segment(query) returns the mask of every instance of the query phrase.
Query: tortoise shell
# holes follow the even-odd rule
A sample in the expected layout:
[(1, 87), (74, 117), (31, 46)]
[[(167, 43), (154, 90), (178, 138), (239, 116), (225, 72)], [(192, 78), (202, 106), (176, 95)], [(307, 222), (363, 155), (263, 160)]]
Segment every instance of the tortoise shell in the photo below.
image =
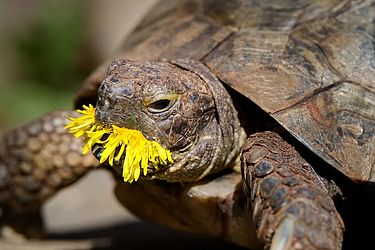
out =
[(375, 17), (375, 1), (312, 0), (288, 1), (255, 0), (251, 1), (241, 0), (228, 1), (224, 0), (186, 1), (170, 0), (157, 4), (112, 57), (95, 71), (82, 86), (76, 98), (76, 105), (95, 101), (97, 88), (105, 76), (107, 67), (113, 58), (125, 58), (137, 60), (169, 60), (181, 58), (188, 58), (202, 62), (224, 83), (248, 98), (271, 116), (301, 142), (331, 165), (353, 180), (360, 182), (375, 182)]

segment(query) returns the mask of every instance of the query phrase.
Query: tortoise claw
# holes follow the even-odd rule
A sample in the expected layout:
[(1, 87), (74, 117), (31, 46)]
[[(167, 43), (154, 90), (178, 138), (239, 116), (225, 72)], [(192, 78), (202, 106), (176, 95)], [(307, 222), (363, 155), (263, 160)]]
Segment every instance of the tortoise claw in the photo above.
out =
[(275, 231), (273, 238), (271, 243), (270, 250), (277, 250), (290, 249), (291, 240), (293, 236), (295, 229), (295, 223), (296, 219), (290, 216), (285, 218)]

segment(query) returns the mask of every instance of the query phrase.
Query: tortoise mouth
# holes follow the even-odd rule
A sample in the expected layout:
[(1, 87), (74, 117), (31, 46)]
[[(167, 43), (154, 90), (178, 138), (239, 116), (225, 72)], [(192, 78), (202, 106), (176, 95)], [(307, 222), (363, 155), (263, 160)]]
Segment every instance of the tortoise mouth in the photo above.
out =
[[(149, 162), (147, 169), (147, 176), (145, 176), (141, 175), (142, 178), (149, 176), (153, 174), (161, 172), (165, 170), (171, 166), (165, 165), (158, 165), (157, 168), (151, 164)], [(124, 152), (120, 159), (118, 161), (114, 161), (113, 164), (112, 168), (117, 172), (120, 174), (122, 174), (124, 162), (126, 157), (126, 153)], [(103, 144), (97, 144), (97, 143), (92, 146), (91, 150), (94, 156), (100, 161), (102, 154), (104, 150)], [(115, 154), (117, 154), (120, 150), (121, 146), (117, 146), (115, 150)], [(102, 141), (106, 140), (109, 135), (105, 134), (101, 139)], [(107, 161), (102, 164), (109, 165), (110, 165)]]

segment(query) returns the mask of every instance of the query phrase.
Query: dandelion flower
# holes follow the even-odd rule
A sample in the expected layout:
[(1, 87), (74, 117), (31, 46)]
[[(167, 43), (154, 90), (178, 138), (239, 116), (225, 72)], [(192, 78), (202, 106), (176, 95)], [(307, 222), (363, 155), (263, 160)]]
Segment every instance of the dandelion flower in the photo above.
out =
[[(65, 127), (72, 134), (76, 137), (84, 137), (86, 144), (83, 148), (82, 154), (86, 154), (95, 144), (100, 144), (103, 148), (100, 159), (100, 163), (108, 162), (112, 167), (115, 162), (119, 162), (125, 153), (125, 158), (123, 161), (123, 170), (122, 174), (124, 181), (130, 183), (138, 180), (142, 173), (146, 177), (149, 164), (157, 169), (161, 166), (167, 166), (173, 163), (173, 159), (170, 150), (163, 148), (158, 142), (147, 140), (141, 132), (136, 130), (119, 127), (115, 125), (109, 126), (103, 126), (95, 122), (95, 109), (91, 104), (88, 106), (84, 105), (82, 110), (76, 110), (83, 116), (76, 118), (67, 118), (71, 121)], [(109, 135), (106, 139), (102, 141), (103, 135)]]

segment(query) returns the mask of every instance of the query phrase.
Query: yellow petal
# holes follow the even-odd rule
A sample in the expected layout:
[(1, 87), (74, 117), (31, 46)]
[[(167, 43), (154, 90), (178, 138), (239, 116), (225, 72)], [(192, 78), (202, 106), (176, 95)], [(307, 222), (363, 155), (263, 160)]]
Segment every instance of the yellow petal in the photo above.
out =
[[(102, 144), (103, 150), (100, 160), (101, 163), (108, 161), (111, 166), (116, 162), (120, 161), (124, 152), (126, 155), (123, 164), (123, 172), (122, 174), (125, 181), (130, 183), (139, 179), (141, 173), (146, 177), (148, 166), (151, 165), (158, 169), (160, 164), (165, 166), (173, 163), (173, 158), (171, 152), (167, 149), (163, 148), (160, 144), (155, 141), (150, 141), (146, 139), (140, 131), (119, 127), (115, 125), (107, 127), (95, 123), (95, 109), (91, 104), (88, 106), (84, 105), (82, 110), (76, 110), (83, 115), (77, 118), (67, 118), (71, 121), (64, 127), (76, 137), (83, 137), (86, 139), (86, 143), (83, 149), (83, 154), (85, 154), (96, 144)], [(101, 138), (106, 134), (108, 134), (107, 139), (101, 141)], [(120, 146), (118, 153), (115, 155), (116, 149)]]

